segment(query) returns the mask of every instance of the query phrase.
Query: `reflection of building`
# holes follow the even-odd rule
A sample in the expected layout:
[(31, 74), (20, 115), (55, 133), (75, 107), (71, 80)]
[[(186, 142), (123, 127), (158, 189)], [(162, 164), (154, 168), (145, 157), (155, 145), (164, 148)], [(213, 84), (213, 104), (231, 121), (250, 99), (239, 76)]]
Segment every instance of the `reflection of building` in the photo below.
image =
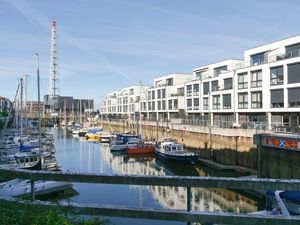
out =
[[(246, 197), (229, 190), (219, 189), (192, 188), (192, 202), (193, 210), (214, 211), (223, 211), (246, 212), (256, 211), (257, 209), (255, 201)], [(155, 158), (128, 158), (124, 156), (113, 156), (109, 150), (110, 149), (105, 149), (105, 151), (101, 151), (102, 157), (104, 157), (106, 161), (110, 163), (113, 172), (120, 174), (128, 174), (156, 176), (172, 175), (172, 174), (169, 168), (163, 164), (158, 164)], [(185, 210), (187, 205), (186, 198), (186, 188), (182, 187), (154, 186), (149, 186), (147, 187), (157, 202), (165, 208), (180, 209)], [(140, 188), (137, 186), (132, 186), (132, 188)]]
[[(26, 104), (26, 108), (25, 108), (27, 115), (33, 117), (37, 116), (38, 112), (39, 112), (39, 108), (38, 101), (27, 101)], [(45, 106), (43, 102), (40, 102), (40, 112), (43, 113), (44, 113), (45, 109)]]

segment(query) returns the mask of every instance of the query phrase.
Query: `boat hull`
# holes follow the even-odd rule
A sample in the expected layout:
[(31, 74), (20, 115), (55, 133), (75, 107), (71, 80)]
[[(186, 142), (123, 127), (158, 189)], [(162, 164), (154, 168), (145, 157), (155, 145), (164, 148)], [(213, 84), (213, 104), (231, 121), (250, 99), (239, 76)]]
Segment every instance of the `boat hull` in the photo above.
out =
[(138, 146), (134, 147), (128, 148), (127, 153), (130, 154), (152, 154), (156, 151), (155, 150), (154, 146)]
[(155, 151), (155, 154), (162, 160), (171, 161), (186, 164), (191, 164), (193, 165), (197, 163), (198, 157), (196, 155), (190, 156), (183, 156), (171, 155), (163, 153), (159, 151)]

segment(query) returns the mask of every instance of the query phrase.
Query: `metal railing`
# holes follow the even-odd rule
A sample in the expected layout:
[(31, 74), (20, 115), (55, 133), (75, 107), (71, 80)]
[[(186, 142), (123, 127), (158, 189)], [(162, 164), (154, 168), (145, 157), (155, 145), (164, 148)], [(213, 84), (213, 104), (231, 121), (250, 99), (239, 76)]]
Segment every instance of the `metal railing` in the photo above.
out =
[[(195, 187), (208, 188), (223, 188), (241, 190), (291, 190), (300, 191), (300, 180), (259, 179), (247, 178), (201, 177), (173, 176), (155, 176), (133, 175), (102, 175), (75, 173), (40, 171), (35, 171), (16, 169), (9, 169), (4, 167), (0, 167), (0, 177), (7, 179), (18, 178), (31, 180), (31, 194), (32, 200), (31, 204), (38, 205), (46, 205), (50, 208), (61, 208), (66, 207), (73, 208), (77, 214), (111, 216), (152, 219), (195, 222), (202, 223), (243, 224), (254, 224), (295, 225), (300, 223), (300, 217), (292, 217), (265, 216), (252, 214), (230, 213), (223, 213), (200, 211), (191, 211), (192, 206), (191, 197), (191, 189)], [(162, 209), (134, 208), (121, 206), (69, 203), (52, 204), (48, 202), (35, 201), (35, 189), (34, 185), (36, 180), (61, 181), (87, 183), (98, 183), (111, 184), (130, 185), (163, 186), (186, 187), (187, 205), (186, 211), (173, 209), (171, 210)], [(12, 198), (0, 197), (0, 201), (3, 203), (13, 202), (17, 204), (27, 204), (30, 202), (26, 202)]]

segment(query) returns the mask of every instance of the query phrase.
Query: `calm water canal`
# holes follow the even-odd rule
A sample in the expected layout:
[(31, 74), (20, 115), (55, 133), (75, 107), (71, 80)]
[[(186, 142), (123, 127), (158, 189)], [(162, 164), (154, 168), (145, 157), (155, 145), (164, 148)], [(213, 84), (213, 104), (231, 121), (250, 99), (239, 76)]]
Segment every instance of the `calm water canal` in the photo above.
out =
[[(210, 176), (239, 176), (239, 174), (230, 172), (224, 172), (207, 168), (199, 165), (193, 166), (188, 166), (173, 164), (165, 164), (154, 157), (140, 158), (130, 158), (125, 155), (114, 155), (111, 153), (108, 145), (95, 142), (90, 142), (82, 138), (74, 137), (67, 133), (66, 129), (53, 129), (50, 131), (54, 134), (56, 150), (56, 157), (62, 170), (74, 172), (86, 172), (98, 174), (124, 174), (147, 175), (156, 175), (160, 176), (167, 175)], [(176, 209), (186, 209), (186, 192), (185, 188), (179, 187), (173, 187), (145, 186), (92, 184), (74, 183), (73, 187), (79, 194), (71, 198), (70, 201), (81, 203), (91, 203), (117, 205), (137, 207)], [(230, 190), (220, 189), (214, 189), (192, 188), (192, 194), (193, 198), (192, 205), (193, 210), (219, 211), (236, 212), (248, 212), (257, 211), (258, 206), (262, 203), (250, 197)], [(121, 218), (110, 218), (111, 222), (115, 224), (187, 224), (176, 222), (129, 219)]]

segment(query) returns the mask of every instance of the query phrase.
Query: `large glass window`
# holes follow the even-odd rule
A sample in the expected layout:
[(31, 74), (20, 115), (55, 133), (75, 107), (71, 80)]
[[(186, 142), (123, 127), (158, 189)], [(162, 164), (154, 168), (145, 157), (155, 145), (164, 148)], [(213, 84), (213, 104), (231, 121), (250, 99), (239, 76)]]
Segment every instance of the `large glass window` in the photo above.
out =
[(161, 90), (157, 90), (157, 99), (161, 99)]
[(154, 111), (156, 107), (155, 106), (155, 102), (153, 100), (152, 105), (152, 110)]
[(291, 58), (300, 56), (300, 43), (298, 43), (293, 45), (287, 46), (286, 47), (286, 54), (287, 58)]
[(288, 84), (295, 83), (300, 83), (300, 63), (296, 63), (294, 64), (289, 64), (288, 67)]
[(153, 89), (152, 94), (152, 100), (156, 99), (155, 98), (155, 91)]
[(193, 94), (194, 96), (198, 96), (199, 94), (199, 84), (194, 84), (193, 87)]
[(162, 110), (166, 110), (166, 101), (164, 99), (162, 102)]
[(177, 91), (178, 96), (184, 96), (184, 88), (178, 88)]
[(174, 105), (173, 109), (176, 110), (178, 109), (178, 100), (176, 98), (173, 103), (173, 107)]
[(173, 78), (170, 78), (166, 80), (166, 85), (171, 86), (173, 86)]
[(195, 98), (194, 101), (194, 110), (199, 110), (199, 98)]
[(162, 95), (163, 100), (166, 96), (166, 92), (165, 89), (163, 89), (161, 90), (162, 94)]
[(172, 100), (168, 100), (168, 110), (172, 110)]
[(238, 96), (238, 108), (241, 109), (247, 109), (248, 107), (248, 93), (239, 93)]
[(220, 66), (222, 67), (214, 68), (214, 76), (216, 77), (220, 75), (222, 73), (226, 72), (227, 70), (227, 66)]
[(220, 109), (220, 95), (216, 95), (218, 96), (213, 96), (213, 109)]
[(240, 73), (242, 74), (238, 74), (238, 89), (244, 89), (248, 88), (248, 74), (246, 73)]
[(148, 91), (148, 100), (151, 100), (151, 93), (152, 92)]
[(223, 97), (223, 109), (231, 109), (231, 94), (224, 94)]
[(228, 79), (224, 79), (224, 90), (228, 90), (232, 89), (232, 78), (226, 78)]
[(192, 85), (187, 85), (187, 96), (192, 96)]
[(209, 86), (209, 82), (204, 82), (203, 85), (203, 95), (207, 95), (208, 94), (210, 90)]
[(265, 53), (260, 53), (258, 54), (252, 55), (251, 58), (251, 66), (259, 65), (265, 63)]
[(288, 91), (288, 99), (289, 107), (300, 107), (300, 88), (289, 88)]
[(157, 106), (157, 110), (161, 110), (161, 101), (158, 101), (157, 104), (158, 108)]
[(256, 70), (258, 71), (252, 71), (251, 74), (251, 86), (252, 88), (257, 87), (261, 87), (262, 85), (262, 71), (260, 70)]
[(283, 84), (283, 66), (278, 66), (280, 67), (275, 67), (270, 69), (270, 73), (271, 79), (270, 81), (271, 85), (279, 85)]
[(280, 89), (276, 90), (271, 90), (271, 107), (274, 108), (279, 108), (284, 107), (284, 93), (283, 89)]
[(192, 99), (187, 99), (187, 110), (192, 110)]
[(152, 107), (152, 103), (150, 102), (148, 102), (148, 110), (151, 111), (152, 110), (151, 105)]
[(212, 84), (212, 89), (213, 93), (214, 91), (218, 91), (219, 87), (218, 85), (218, 81), (212, 81), (211, 86)]
[(252, 92), (251, 95), (251, 108), (262, 108), (262, 92)]
[(208, 110), (209, 105), (208, 98), (203, 98), (203, 110)]

